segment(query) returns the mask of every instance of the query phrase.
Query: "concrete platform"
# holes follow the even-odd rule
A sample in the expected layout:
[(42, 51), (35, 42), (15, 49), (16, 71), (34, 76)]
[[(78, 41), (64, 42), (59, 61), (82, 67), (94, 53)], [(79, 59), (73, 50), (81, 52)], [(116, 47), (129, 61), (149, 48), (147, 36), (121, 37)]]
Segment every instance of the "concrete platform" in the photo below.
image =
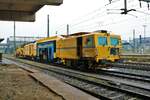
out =
[(20, 68), (14, 64), (0, 64), (0, 100), (65, 100), (62, 97), (51, 91), (46, 87), (41, 84), (40, 83), (40, 82), (35, 80), (31, 77), (29, 76), (29, 72), (26, 71)]
[(53, 91), (59, 95), (60, 95), (66, 100), (100, 100), (90, 95), (85, 93), (80, 90), (78, 90), (78, 89), (71, 86), (63, 82), (62, 82), (59, 80), (55, 78), (42, 73), (31, 73), (30, 75), (34, 78), (39, 81), (44, 85), (46, 86)]

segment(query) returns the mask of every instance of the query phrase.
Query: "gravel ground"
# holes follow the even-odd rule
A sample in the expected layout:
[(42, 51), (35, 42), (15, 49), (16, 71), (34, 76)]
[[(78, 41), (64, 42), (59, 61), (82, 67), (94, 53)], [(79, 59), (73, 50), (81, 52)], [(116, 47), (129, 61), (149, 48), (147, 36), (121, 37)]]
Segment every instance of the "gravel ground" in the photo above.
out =
[(25, 71), (19, 68), (15, 65), (11, 64), (0, 64), (0, 100), (62, 100), (62, 98), (56, 94), (49, 90), (45, 87), (43, 86), (38, 82), (34, 80), (29, 76), (28, 77), (28, 72)]

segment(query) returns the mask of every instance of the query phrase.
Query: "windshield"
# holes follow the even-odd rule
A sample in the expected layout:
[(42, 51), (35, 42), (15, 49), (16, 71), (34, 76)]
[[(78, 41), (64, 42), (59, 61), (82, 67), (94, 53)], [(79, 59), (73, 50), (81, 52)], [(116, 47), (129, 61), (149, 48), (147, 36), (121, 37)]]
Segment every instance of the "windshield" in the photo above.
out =
[(105, 37), (98, 37), (98, 45), (102, 45), (103, 46), (107, 45), (107, 38)]
[(111, 37), (110, 39), (112, 47), (113, 46), (119, 45), (119, 41), (118, 38), (115, 38)]

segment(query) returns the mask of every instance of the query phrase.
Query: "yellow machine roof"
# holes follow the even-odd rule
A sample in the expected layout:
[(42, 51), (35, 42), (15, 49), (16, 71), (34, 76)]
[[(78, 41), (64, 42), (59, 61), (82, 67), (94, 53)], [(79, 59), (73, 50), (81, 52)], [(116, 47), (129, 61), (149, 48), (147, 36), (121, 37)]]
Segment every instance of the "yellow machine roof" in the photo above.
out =
[(37, 43), (40, 43), (50, 41), (58, 40), (59, 39), (64, 37), (58, 36), (54, 36), (52, 37), (43, 38), (38, 40), (37, 39)]
[(78, 32), (80, 33), (75, 33), (65, 37), (68, 38), (74, 38), (86, 36), (98, 34), (111, 34), (109, 33), (97, 32)]

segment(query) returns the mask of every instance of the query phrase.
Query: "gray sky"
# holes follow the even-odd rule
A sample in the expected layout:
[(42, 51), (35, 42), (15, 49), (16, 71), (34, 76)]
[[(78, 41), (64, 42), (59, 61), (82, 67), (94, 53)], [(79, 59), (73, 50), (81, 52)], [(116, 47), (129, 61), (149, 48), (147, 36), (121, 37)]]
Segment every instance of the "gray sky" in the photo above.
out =
[[(123, 0), (113, 0), (117, 2), (110, 5), (104, 6), (108, 4), (108, 0), (64, 0), (64, 3), (60, 6), (46, 6), (36, 13), (36, 21), (34, 22), (17, 22), (16, 25), (17, 29), (16, 30), (16, 35), (21, 36), (46, 36), (47, 34), (47, 14), (50, 14), (50, 34), (51, 36), (55, 35), (56, 31), (58, 31), (58, 34), (65, 34), (66, 32), (66, 24), (70, 24), (70, 33), (72, 33), (82, 31), (91, 31), (103, 29), (111, 31), (116, 34), (122, 35), (123, 40), (128, 40), (130, 36), (132, 39), (132, 32), (134, 28), (136, 31), (136, 37), (138, 37), (141, 33), (143, 37), (143, 25), (145, 24), (147, 25), (146, 36), (150, 36), (150, 15), (148, 15), (141, 13), (135, 12), (131, 12), (129, 13), (135, 16), (127, 15), (113, 14), (107, 14), (110, 12), (115, 13), (113, 12), (117, 13), (121, 12), (119, 10), (107, 11), (107, 9), (118, 9), (123, 8)], [(13, 35), (13, 22), (1, 21), (0, 22), (0, 36), (6, 39), (8, 37)], [(129, 5), (127, 6), (130, 8), (135, 8), (140, 11), (144, 11), (146, 13), (150, 13), (147, 9), (147, 7), (146, 3), (142, 3), (143, 7), (144, 8), (139, 8), (139, 4), (137, 1), (139, 0), (128, 0)], [(137, 18), (135, 17), (136, 14)]]

